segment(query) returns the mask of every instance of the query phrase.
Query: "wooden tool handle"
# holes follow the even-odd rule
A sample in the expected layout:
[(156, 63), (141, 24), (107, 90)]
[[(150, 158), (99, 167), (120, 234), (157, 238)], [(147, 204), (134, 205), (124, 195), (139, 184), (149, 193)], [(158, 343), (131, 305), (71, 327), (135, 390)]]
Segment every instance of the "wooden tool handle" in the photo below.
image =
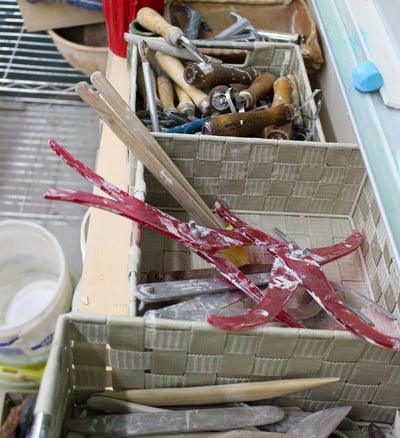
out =
[(309, 378), (289, 379), (261, 382), (257, 382), (225, 384), (210, 386), (205, 386), (170, 388), (145, 389), (141, 390), (109, 391), (96, 395), (103, 395), (115, 398), (121, 399), (153, 406), (170, 406), (216, 404), (221, 403), (255, 401), (273, 398), (296, 392), (303, 391), (323, 385), (339, 381), (339, 378), (331, 377), (324, 378)]
[(203, 134), (211, 135), (232, 136), (243, 137), (259, 131), (266, 126), (276, 124), (283, 124), (293, 119), (293, 108), (289, 105), (281, 105), (281, 106), (263, 110), (247, 112), (243, 112), (219, 115), (213, 118), (204, 123), (202, 129)]
[(177, 95), (178, 101), (177, 107), (176, 107), (178, 111), (183, 113), (194, 114), (196, 109), (195, 105), (188, 94), (178, 85), (175, 82), (174, 86), (176, 95)]
[(273, 87), (274, 96), (273, 99), (272, 106), (276, 106), (284, 104), (289, 104), (293, 103), (292, 92), (293, 94), (293, 87), (291, 81), (286, 78), (279, 78), (274, 82)]
[(163, 111), (166, 112), (170, 110), (175, 110), (175, 105), (174, 98), (175, 98), (173, 85), (171, 80), (166, 76), (162, 75), (157, 77), (157, 88)]
[(267, 96), (273, 92), (273, 85), (277, 77), (271, 73), (265, 72), (256, 77), (249, 88), (240, 92), (239, 95), (247, 100), (246, 108), (250, 109), (255, 107), (257, 101), (262, 98)]
[(183, 76), (184, 70), (184, 66), (178, 59), (160, 52), (155, 52), (155, 58), (159, 65), (169, 77), (185, 91), (190, 97), (203, 114), (209, 107), (207, 94), (195, 87), (191, 85), (186, 83)]
[(184, 74), (184, 78), (187, 83), (200, 88), (207, 87), (212, 87), (218, 85), (228, 85), (233, 83), (246, 84), (251, 84), (257, 75), (256, 71), (253, 69), (246, 70), (227, 66), (219, 64), (199, 63), (189, 63), (185, 65)]
[(162, 36), (169, 42), (174, 45), (175, 45), (181, 36), (183, 36), (183, 31), (179, 28), (170, 24), (155, 10), (149, 7), (142, 7), (138, 12), (136, 18), (140, 25), (149, 30), (157, 34)]
[[(293, 86), (290, 80), (286, 78), (279, 78), (273, 83), (274, 97), (271, 106), (276, 107), (283, 104), (289, 104), (293, 103)], [(292, 136), (292, 123), (290, 122), (282, 125), (267, 126), (263, 129), (262, 136), (263, 138), (283, 140), (289, 140)]]

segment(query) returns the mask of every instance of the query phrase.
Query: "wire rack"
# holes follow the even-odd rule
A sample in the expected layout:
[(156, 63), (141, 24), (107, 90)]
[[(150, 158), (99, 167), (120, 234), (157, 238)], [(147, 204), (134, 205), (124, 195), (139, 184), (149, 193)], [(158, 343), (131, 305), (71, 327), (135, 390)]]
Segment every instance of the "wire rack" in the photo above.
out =
[(53, 98), (64, 101), (70, 99), (77, 100), (74, 86), (78, 81), (86, 79), (84, 75), (69, 64), (58, 51), (50, 36), (47, 32), (27, 32), (18, 5), (15, 0), (0, 0), (0, 92), (16, 97)]
[(48, 147), (48, 139), (53, 138), (88, 165), (93, 167), (99, 140), (99, 122), (97, 117), (79, 98), (74, 90), (75, 83), (88, 78), (71, 66), (60, 55), (48, 34), (44, 32), (30, 33), (26, 32), (17, 2), (13, 0), (0, 0), (0, 210), (0, 219), (22, 219), (35, 221), (50, 230), (60, 241), (72, 270), (79, 275), (82, 268), (79, 240), (81, 222), (86, 209), (76, 205), (47, 201), (43, 199), (43, 192), (48, 188), (56, 186), (81, 190), (92, 190), (88, 184), (60, 161)]

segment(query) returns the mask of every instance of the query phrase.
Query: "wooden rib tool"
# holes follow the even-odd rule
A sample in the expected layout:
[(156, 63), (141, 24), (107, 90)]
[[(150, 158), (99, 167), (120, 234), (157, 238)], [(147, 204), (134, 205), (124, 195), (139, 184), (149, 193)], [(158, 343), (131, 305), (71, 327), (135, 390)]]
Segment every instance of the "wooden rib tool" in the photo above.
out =
[(309, 378), (289, 379), (261, 382), (257, 382), (226, 384), (207, 386), (168, 388), (145, 389), (118, 391), (107, 391), (97, 395), (101, 395), (147, 405), (156, 406), (171, 406), (212, 404), (232, 402), (242, 402), (269, 399), (296, 392), (303, 391), (327, 384), (336, 382), (340, 380), (339, 378), (331, 377), (325, 378)]

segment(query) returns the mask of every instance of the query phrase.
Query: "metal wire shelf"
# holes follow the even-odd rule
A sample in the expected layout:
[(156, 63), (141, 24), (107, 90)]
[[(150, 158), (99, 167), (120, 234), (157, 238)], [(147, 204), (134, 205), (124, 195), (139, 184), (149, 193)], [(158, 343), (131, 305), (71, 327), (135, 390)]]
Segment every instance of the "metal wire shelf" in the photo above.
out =
[(64, 99), (78, 99), (73, 86), (81, 80), (85, 80), (86, 76), (69, 64), (58, 51), (52, 40), (51, 36), (46, 32), (27, 32), (18, 5), (15, 0), (0, 0), (0, 95), (33, 98), (42, 98), (55, 97)]

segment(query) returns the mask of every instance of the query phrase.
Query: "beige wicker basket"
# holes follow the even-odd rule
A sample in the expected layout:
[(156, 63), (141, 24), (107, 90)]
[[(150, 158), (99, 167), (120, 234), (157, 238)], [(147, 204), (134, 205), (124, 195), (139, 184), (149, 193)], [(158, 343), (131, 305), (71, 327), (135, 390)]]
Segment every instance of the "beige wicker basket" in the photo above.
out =
[[(374, 346), (342, 330), (321, 330), (263, 327), (247, 332), (229, 332), (217, 330), (202, 322), (162, 320), (147, 320), (137, 317), (111, 317), (96, 315), (69, 314), (59, 319), (50, 355), (41, 385), (36, 411), (46, 437), (61, 437), (62, 420), (76, 414), (74, 405), (85, 402), (89, 394), (109, 388), (119, 389), (191, 386), (286, 378), (335, 376), (341, 379), (338, 383), (272, 400), (275, 405), (297, 406), (310, 411), (337, 405), (352, 405), (351, 419), (391, 423), (399, 406), (400, 374), (400, 353)], [(365, 239), (362, 249), (339, 262), (327, 265), (327, 277), (350, 284), (355, 288), (368, 294), (398, 317), (400, 277), (387, 242), (384, 226), (358, 148), (353, 145), (321, 143), (274, 142), (262, 140), (203, 138), (193, 147), (192, 136), (164, 137), (160, 133), (159, 139), (197, 190), (211, 203), (217, 193), (246, 220), (266, 231), (277, 224), (302, 244), (323, 245), (342, 239), (354, 228), (363, 232)], [(151, 270), (184, 269), (201, 266), (200, 261), (181, 246), (143, 229), (141, 259), (133, 258), (131, 267), (132, 297), (136, 275)], [(147, 174), (147, 202), (183, 216), (173, 201)]]
[[(62, 420), (75, 414), (74, 406), (85, 401), (90, 393), (110, 388), (120, 389), (187, 386), (300, 377), (336, 376), (341, 378), (340, 382), (273, 400), (276, 405), (298, 406), (306, 410), (317, 410), (329, 406), (352, 405), (351, 417), (356, 420), (377, 421), (391, 423), (399, 406), (400, 374), (400, 353), (376, 347), (344, 331), (260, 327), (253, 331), (235, 333), (217, 330), (202, 322), (147, 320), (137, 317), (114, 317), (73, 314), (60, 317), (40, 390), (36, 411), (46, 432), (42, 437), (61, 437)], [(384, 226), (357, 147), (352, 145), (286, 142), (217, 138), (201, 138), (194, 148), (190, 136), (162, 137), (161, 133), (158, 138), (197, 190), (211, 203), (217, 193), (246, 220), (267, 231), (277, 224), (302, 244), (325, 245), (344, 238), (352, 228), (363, 232), (365, 239), (362, 249), (339, 262), (327, 265), (327, 276), (365, 292), (397, 316), (400, 284), (399, 272), (388, 245)], [(151, 270), (183, 269), (202, 266), (200, 261), (179, 245), (143, 229), (141, 259), (133, 258), (131, 267), (132, 297), (136, 275)], [(183, 216), (174, 206), (174, 202), (150, 176), (146, 174), (148, 202)]]

